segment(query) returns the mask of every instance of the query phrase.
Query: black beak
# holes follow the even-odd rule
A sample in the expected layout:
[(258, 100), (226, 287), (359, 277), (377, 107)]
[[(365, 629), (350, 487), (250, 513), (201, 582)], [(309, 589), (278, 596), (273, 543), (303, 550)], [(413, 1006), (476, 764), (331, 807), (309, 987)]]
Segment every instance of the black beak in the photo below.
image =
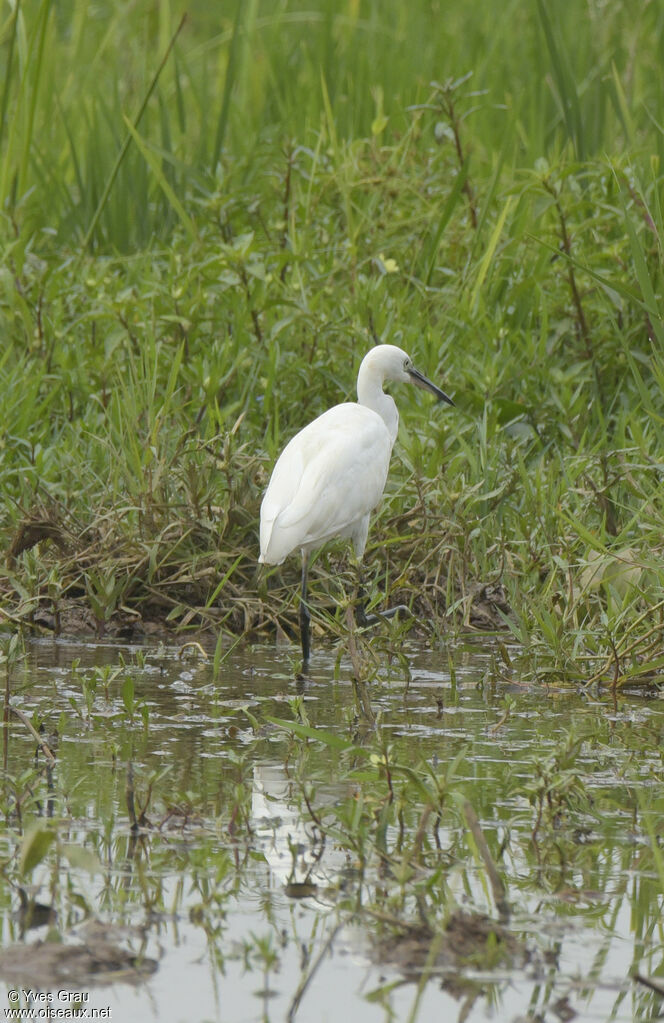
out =
[(426, 377), (413, 367), (406, 370), (407, 371), (413, 383), (418, 387), (429, 391), (436, 396), (438, 400), (443, 401), (452, 406), (455, 404), (451, 398), (434, 384)]

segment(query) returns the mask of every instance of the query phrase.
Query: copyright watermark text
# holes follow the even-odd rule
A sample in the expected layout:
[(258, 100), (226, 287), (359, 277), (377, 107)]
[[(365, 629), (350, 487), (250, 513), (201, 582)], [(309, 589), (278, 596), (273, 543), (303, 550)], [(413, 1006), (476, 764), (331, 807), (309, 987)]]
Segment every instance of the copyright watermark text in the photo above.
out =
[(5, 1009), (5, 1020), (112, 1020), (112, 1010), (110, 1006), (94, 1007), (90, 1005), (90, 993), (85, 991), (76, 991), (65, 989), (54, 991), (42, 991), (26, 988), (11, 988), (7, 993), (9, 1004)]

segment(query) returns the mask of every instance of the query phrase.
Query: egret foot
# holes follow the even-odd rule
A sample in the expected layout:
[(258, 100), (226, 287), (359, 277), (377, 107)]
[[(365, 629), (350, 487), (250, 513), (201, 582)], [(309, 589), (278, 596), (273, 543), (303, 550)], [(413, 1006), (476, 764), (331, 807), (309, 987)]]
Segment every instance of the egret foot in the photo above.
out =
[(402, 604), (371, 614), (367, 614), (366, 609), (366, 600), (363, 587), (361, 584), (358, 589), (358, 593), (355, 611), (355, 621), (359, 628), (366, 628), (379, 624), (381, 620), (388, 620), (396, 616), (407, 616), (414, 617), (411, 611), (407, 606)]
[(385, 620), (389, 620), (397, 616), (415, 617), (408, 606), (401, 604), (378, 612), (367, 615), (364, 605), (356, 608), (355, 617), (357, 625), (362, 628), (374, 626)]

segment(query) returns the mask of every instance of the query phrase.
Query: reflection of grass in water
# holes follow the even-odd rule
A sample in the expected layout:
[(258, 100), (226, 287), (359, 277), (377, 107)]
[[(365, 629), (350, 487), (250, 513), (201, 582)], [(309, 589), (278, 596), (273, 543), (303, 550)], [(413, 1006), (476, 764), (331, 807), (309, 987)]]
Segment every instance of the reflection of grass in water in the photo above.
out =
[[(550, 976), (550, 1000), (573, 994), (572, 979), (577, 967), (564, 950), (580, 933), (598, 952), (589, 990), (605, 976), (604, 963), (617, 930), (625, 942), (621, 909), (629, 907), (636, 926), (635, 961), (651, 972), (646, 940), (658, 915), (659, 884), (647, 879), (653, 868), (635, 798), (634, 754), (654, 778), (659, 768), (656, 704), (639, 728), (612, 729), (601, 708), (568, 694), (546, 702), (534, 691), (513, 692), (507, 717), (499, 690), (481, 684), (489, 657), (484, 652), (471, 673), (462, 653), (455, 658), (455, 687), (440, 674), (443, 709), (438, 711), (429, 673), (436, 661), (413, 651), (407, 705), (403, 704), (404, 685), (378, 674), (368, 686), (368, 698), (381, 710), (374, 728), (358, 727), (345, 707), (352, 690), (349, 669), (339, 664), (339, 681), (310, 682), (302, 696), (287, 702), (288, 683), (272, 674), (277, 661), (233, 659), (212, 687), (212, 666), (198, 655), (179, 662), (168, 650), (122, 659), (110, 648), (97, 668), (78, 650), (73, 673), (35, 674), (24, 698), (56, 715), (69, 706), (69, 686), (95, 674), (95, 697), (83, 717), (60, 716), (57, 762), (49, 777), (42, 765), (20, 776), (33, 751), (21, 730), (10, 738), (12, 787), (6, 787), (3, 808), (13, 823), (5, 838), (7, 887), (1, 907), (7, 915), (17, 884), (41, 905), (58, 907), (52, 933), (66, 936), (83, 913), (130, 923), (147, 919), (146, 941), (163, 916), (174, 915), (205, 936), (212, 961), (226, 971), (241, 963), (261, 976), (260, 995), (304, 1007), (317, 981), (355, 933), (353, 953), (382, 966), (386, 983), (372, 988), (371, 1000), (383, 1001), (408, 982), (418, 985), (411, 1018), (421, 1018), (431, 979), (443, 977), (448, 995), (500, 1003), (506, 975), (522, 985), (524, 961), (530, 956), (541, 976)], [(122, 692), (127, 676), (150, 711), (147, 724), (127, 711)], [(228, 944), (224, 920), (239, 910), (247, 917), (242, 942)], [(52, 820), (37, 819), (24, 840), (17, 840), (18, 819), (32, 820), (49, 798)], [(134, 816), (128, 811), (127, 761), (133, 763)], [(305, 942), (306, 957), (293, 974), (294, 950)], [(657, 810), (656, 794), (648, 788), (650, 819)], [(311, 930), (302, 935), (298, 921), (310, 920)], [(631, 806), (631, 837), (624, 822)], [(149, 941), (142, 954), (155, 958)], [(482, 973), (481, 990), (471, 977)]]

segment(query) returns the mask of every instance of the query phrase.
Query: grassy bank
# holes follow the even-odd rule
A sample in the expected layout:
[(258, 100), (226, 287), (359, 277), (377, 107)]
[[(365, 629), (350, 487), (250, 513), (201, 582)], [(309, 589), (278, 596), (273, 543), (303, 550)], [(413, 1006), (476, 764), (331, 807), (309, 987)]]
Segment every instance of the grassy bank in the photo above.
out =
[[(376, 339), (398, 343), (456, 399), (457, 410), (440, 411), (421, 396), (401, 393), (402, 426), (386, 496), (371, 532), (367, 566), (375, 593), (408, 602), (429, 621), (433, 642), (466, 625), (511, 628), (528, 655), (522, 670), (542, 678), (649, 682), (664, 662), (661, 595), (664, 324), (661, 316), (662, 146), (658, 53), (664, 28), (657, 4), (617, 3), (560, 6), (514, 0), (495, 23), (492, 4), (418, 5), (319, 2), (313, 5), (245, 3), (217, 22), (195, 4), (174, 42), (181, 15), (167, 4), (96, 8), (94, 16), (43, 2), (5, 10), (2, 41), (2, 245), (0, 390), (2, 534), (7, 560), (0, 576), (3, 609), (12, 620), (54, 629), (127, 627), (140, 620), (261, 635), (294, 621), (295, 562), (265, 578), (256, 571), (258, 508), (274, 456), (296, 429), (332, 402), (351, 396), (361, 355)], [(322, 632), (351, 575), (341, 548), (319, 558), (311, 589)]]

